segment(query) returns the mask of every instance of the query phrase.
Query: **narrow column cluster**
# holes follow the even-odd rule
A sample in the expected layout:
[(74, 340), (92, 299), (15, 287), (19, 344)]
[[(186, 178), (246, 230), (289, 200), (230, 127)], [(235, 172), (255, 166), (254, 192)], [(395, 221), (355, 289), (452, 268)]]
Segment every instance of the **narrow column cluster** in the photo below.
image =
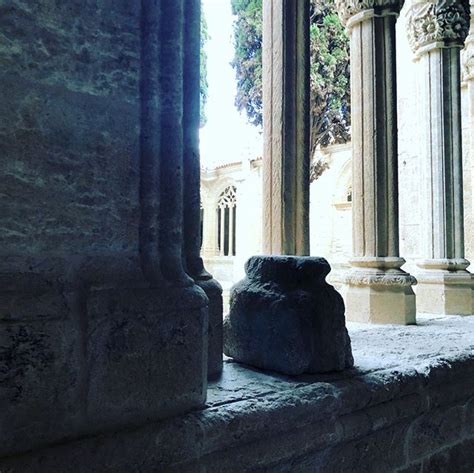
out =
[(191, 286), (194, 282), (203, 289), (209, 299), (208, 368), (210, 378), (216, 375), (222, 370), (222, 288), (204, 268), (200, 252), (200, 161), (199, 157), (200, 83), (200, 59), (196, 52), (200, 44), (200, 0), (191, 0), (185, 3), (181, 1), (162, 1), (159, 6), (144, 2), (144, 17), (142, 49), (143, 61), (141, 74), (142, 118), (141, 148), (142, 152), (142, 183), (140, 193), (142, 202), (141, 245), (141, 261), (148, 280), (153, 284), (165, 283), (174, 286)]
[(407, 27), (410, 44), (419, 61), (423, 122), (421, 154), (424, 186), (423, 193), (425, 224), (423, 239), (423, 259), (418, 262), (419, 269), (417, 299), (419, 312), (454, 315), (473, 315), (473, 277), (466, 269), (470, 263), (465, 259), (464, 238), (463, 183), (461, 109), (461, 80), (460, 51), (469, 32), (469, 0), (413, 0), (407, 12)]
[(212, 380), (222, 372), (222, 322), (223, 310), (222, 289), (219, 283), (206, 271), (200, 254), (201, 248), (200, 156), (199, 143), (200, 111), (200, 56), (196, 53), (201, 44), (201, 9), (200, 0), (187, 0), (185, 4), (184, 16), (185, 20), (184, 35), (183, 101), (184, 179), (184, 259), (188, 273), (205, 292), (209, 300), (208, 357), (208, 375)]
[(353, 321), (384, 323), (415, 323), (415, 297), (412, 286), (417, 280), (400, 269), (405, 261), (399, 255), (398, 176), (396, 65), (396, 41), (395, 24), (404, 1), (396, 0), (374, 0), (368, 1), (336, 0), (337, 9), (351, 36), (351, 81), (353, 168), (353, 250), (352, 269), (347, 279), (346, 297), (347, 317)]

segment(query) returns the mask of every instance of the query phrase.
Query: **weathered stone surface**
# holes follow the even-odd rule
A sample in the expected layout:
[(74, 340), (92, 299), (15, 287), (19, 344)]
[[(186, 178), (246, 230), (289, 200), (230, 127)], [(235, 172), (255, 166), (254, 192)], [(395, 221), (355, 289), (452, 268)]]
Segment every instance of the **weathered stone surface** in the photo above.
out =
[[(223, 376), (209, 386), (209, 402), (205, 409), (131, 430), (125, 429), (54, 446), (19, 456), (0, 459), (0, 469), (14, 473), (61, 473), (69, 470), (72, 463), (78, 473), (147, 471), (212, 472), (216, 471), (237, 472), (255, 471), (288, 472), (406, 473), (435, 472), (471, 473), (473, 464), (474, 356), (474, 319), (457, 317), (430, 319), (421, 317), (418, 326), (372, 326), (349, 324), (356, 364), (355, 368), (337, 373), (291, 377), (252, 369), (228, 360), (224, 364)], [(463, 380), (465, 387), (456, 400), (446, 389), (455, 380)], [(441, 425), (440, 430), (433, 428), (430, 435), (422, 437), (423, 448), (417, 450), (419, 427)], [(451, 418), (453, 411), (461, 413), (454, 430)], [(428, 419), (433, 412), (433, 423)]]
[(203, 289), (209, 299), (208, 310), (208, 332), (207, 336), (208, 342), (208, 379), (216, 379), (222, 373), (223, 363), (223, 306), (222, 287), (214, 278), (196, 280), (199, 287)]
[(464, 175), (463, 168), (466, 164), (463, 154), (460, 50), (468, 34), (470, 18), (469, 0), (446, 1), (426, 0), (412, 1), (406, 13), (406, 25), (410, 43), (418, 58), (420, 98), (419, 102), (421, 123), (420, 136), (421, 145), (419, 149), (422, 181), (421, 194), (423, 201), (424, 221), (418, 273), (417, 309), (419, 313), (446, 315), (474, 315), (474, 276), (467, 271), (470, 263), (465, 257)]
[(346, 311), (348, 320), (358, 322), (410, 324), (415, 322), (415, 298), (412, 286), (416, 280), (400, 269), (405, 262), (399, 255), (398, 137), (396, 70), (396, 20), (403, 2), (396, 0), (365, 1), (337, 0), (339, 14), (350, 30), (351, 44), (351, 129), (353, 156), (352, 167), (353, 257), (350, 262), (352, 267), (346, 281)]
[(183, 47), (184, 1), (71, 0), (66, 2), (8, 0), (0, 3), (0, 88), (3, 93), (0, 102), (0, 370), (0, 456), (5, 456), (113, 428), (126, 427), (184, 412), (203, 405), (207, 384), (207, 296), (183, 271), (183, 192), (183, 128), (195, 126), (183, 121)]
[(309, 43), (310, 21), (309, 3), (304, 0), (295, 0), (291, 3), (283, 0), (263, 0), (262, 5), (263, 23), (262, 27), (263, 43), (262, 57), (263, 131), (263, 203), (262, 215), (263, 225), (262, 233), (263, 253), (270, 254), (309, 255), (309, 174), (310, 152), (310, 65)]
[[(157, 419), (180, 412), (182, 406), (195, 406), (203, 403), (206, 397), (206, 371), (207, 353), (202, 348), (202, 341), (207, 330), (207, 300), (202, 290), (195, 286), (180, 288), (152, 289), (129, 288), (120, 290), (95, 291), (89, 295), (88, 303), (87, 362), (88, 369), (87, 418), (98, 427), (139, 424), (151, 419)], [(201, 376), (200, 382), (196, 382), (196, 375)], [(170, 376), (170, 370), (174, 371), (176, 375)]]
[(345, 328), (344, 305), (342, 298), (333, 287), (326, 283), (325, 278), (330, 271), (330, 266), (324, 259), (308, 257), (272, 256), (256, 256), (249, 259), (245, 266), (247, 277), (235, 286), (232, 291), (230, 305), (230, 312), (224, 323), (224, 353), (238, 361), (264, 369), (268, 369), (287, 374), (316, 373), (335, 371), (351, 367), (353, 363), (349, 337)]

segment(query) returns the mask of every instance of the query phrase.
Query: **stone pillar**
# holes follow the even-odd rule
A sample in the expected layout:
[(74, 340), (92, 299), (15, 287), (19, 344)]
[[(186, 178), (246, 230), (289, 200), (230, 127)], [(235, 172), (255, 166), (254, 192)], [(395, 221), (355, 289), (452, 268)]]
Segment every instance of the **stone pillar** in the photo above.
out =
[(473, 311), (473, 277), (466, 269), (469, 265), (464, 253), (463, 169), (462, 158), (461, 99), (460, 76), (460, 52), (469, 29), (469, 0), (414, 0), (407, 13), (407, 26), (410, 43), (419, 60), (422, 84), (420, 97), (423, 115), (422, 129), (420, 134), (423, 172), (424, 213), (425, 217), (423, 247), (424, 259), (417, 263), (420, 269), (417, 296), (419, 312), (450, 315), (471, 315)]
[(213, 257), (218, 255), (217, 228), (217, 213), (216, 208), (213, 202), (209, 199), (203, 202), (204, 206), (203, 236), (203, 241), (202, 250), (204, 257)]
[[(11, 457), (69, 439), (128, 429), (202, 407), (207, 394), (207, 369), (208, 299), (183, 268), (183, 140), (188, 124), (183, 129), (184, 48), (185, 0), (149, 0), (122, 2), (69, 0), (65, 2), (38, 1), (9, 4), (8, 15), (1, 15), (2, 33), (12, 47), (0, 48), (0, 89), (4, 91), (0, 113), (2, 128), (2, 157), (0, 161), (0, 190), (9, 198), (0, 198), (1, 229), (0, 234), (0, 405), (0, 457)], [(39, 59), (33, 37), (47, 48)], [(27, 62), (15, 60), (15, 50), (30, 58)], [(61, 44), (61, 51), (51, 55), (50, 47)], [(199, 45), (195, 43), (193, 55), (199, 56)]]
[(414, 278), (400, 269), (405, 261), (399, 255), (398, 174), (396, 71), (396, 44), (395, 31), (396, 21), (403, 2), (399, 0), (373, 0), (361, 2), (346, 0), (336, 0), (337, 9), (350, 34), (351, 40), (351, 87), (353, 170), (353, 257), (351, 261), (352, 269), (347, 277), (346, 298), (347, 316), (349, 320), (364, 322), (410, 324), (415, 322), (415, 296), (411, 286), (416, 282)]
[(219, 212), (220, 220), (219, 250), (219, 254), (220, 256), (224, 256), (225, 244), (225, 207), (219, 207), (218, 212)]
[[(470, 0), (471, 17), (470, 24), (470, 32), (465, 42), (465, 48), (462, 52), (462, 79), (467, 88), (468, 114), (467, 124), (463, 124), (463, 128), (467, 129), (468, 158), (469, 157), (468, 163), (464, 165), (465, 172), (464, 181), (470, 187), (471, 193), (471, 199), (468, 203), (468, 207), (471, 212), (471, 225), (474, 225), (474, 0)], [(466, 233), (466, 237), (470, 236), (470, 240), (466, 239), (466, 252), (468, 256), (474, 255), (474, 234), (469, 235), (469, 228)], [(463, 154), (466, 155), (465, 151)]]
[(234, 226), (233, 217), (235, 210), (235, 206), (230, 206), (229, 209), (229, 253), (228, 251), (229, 256), (233, 256), (234, 250), (234, 244), (233, 246), (234, 238), (234, 230), (235, 232)]
[(200, 163), (199, 140), (200, 114), (200, 56), (195, 53), (200, 48), (201, 14), (200, 0), (187, 0), (185, 10), (184, 51), (183, 137), (184, 143), (184, 255), (187, 272), (204, 291), (209, 299), (208, 356), (208, 377), (212, 379), (218, 376), (222, 370), (222, 333), (223, 313), (222, 288), (205, 269), (200, 253), (201, 234), (200, 201)]
[(263, 102), (264, 106), (263, 209), (263, 252), (271, 254), (282, 254), (305, 255), (309, 254), (309, 47), (309, 2), (305, 0), (263, 0)]

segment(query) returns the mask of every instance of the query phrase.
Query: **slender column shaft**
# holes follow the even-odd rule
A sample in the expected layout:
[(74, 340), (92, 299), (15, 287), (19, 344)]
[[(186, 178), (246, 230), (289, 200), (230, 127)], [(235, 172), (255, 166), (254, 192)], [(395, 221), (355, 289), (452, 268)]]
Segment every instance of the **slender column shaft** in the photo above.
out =
[(160, 213), (160, 125), (161, 116), (159, 112), (160, 96), (159, 71), (160, 39), (159, 33), (160, 23), (160, 9), (156, 4), (143, 2), (143, 8), (140, 93), (141, 99), (140, 148), (140, 206), (141, 212), (139, 233), (141, 266), (146, 279), (154, 286), (162, 280), (159, 249), (160, 235), (159, 227)]
[(263, 88), (264, 142), (263, 187), (263, 245), (265, 253), (302, 255), (309, 254), (309, 60), (309, 2), (305, 0), (263, 0)]
[(181, 285), (189, 285), (193, 282), (186, 274), (183, 267), (183, 139), (183, 100), (184, 30), (184, 0), (166, 0), (161, 3), (162, 12), (160, 29), (161, 61), (160, 77), (161, 101), (161, 136), (167, 137), (161, 143), (160, 214), (160, 242), (161, 268), (164, 276), (169, 283)]
[(218, 256), (218, 246), (217, 217), (217, 213), (215, 207), (205, 203), (204, 209), (203, 230), (203, 254), (207, 257), (214, 256)]
[[(474, 74), (468, 81), (468, 94), (469, 106), (470, 126), (469, 124), (470, 136), (469, 138), (470, 142), (470, 148), (471, 172), (471, 190), (472, 196), (471, 207), (474, 213)], [(474, 49), (474, 33), (473, 35), (473, 51)], [(474, 248), (470, 249), (472, 250), (474, 255)], [(474, 55), (473, 57), (473, 63), (474, 61)]]
[(356, 23), (351, 30), (351, 59), (352, 121), (353, 165), (353, 209), (354, 214), (353, 245), (355, 257), (378, 257), (399, 256), (398, 191), (398, 167), (396, 95), (395, 15), (376, 17), (370, 12), (366, 12), (367, 18)]
[[(467, 84), (468, 106), (469, 119), (468, 123), (469, 137), (469, 152), (471, 172), (470, 178), (471, 188), (471, 198), (470, 207), (474, 212), (474, 0), (470, 0), (470, 31), (465, 43), (466, 44), (462, 59), (463, 69), (463, 79)], [(470, 244), (470, 248), (471, 254), (474, 254), (474, 235), (471, 235)]]
[(183, 68), (184, 80), (183, 106), (184, 170), (184, 206), (183, 210), (184, 232), (184, 249), (185, 263), (188, 273), (205, 292), (209, 300), (208, 311), (208, 337), (207, 356), (208, 378), (214, 378), (222, 372), (222, 329), (223, 319), (222, 290), (220, 286), (204, 268), (203, 262), (200, 254), (201, 232), (199, 134), (200, 120), (200, 64), (201, 26), (201, 0), (186, 0), (185, 4), (184, 51), (184, 64)]
[(224, 256), (225, 242), (225, 208), (221, 208), (219, 209), (220, 215), (220, 256)]
[(233, 219), (234, 211), (235, 207), (230, 207), (229, 210), (229, 256), (233, 256), (234, 250), (233, 246), (234, 236), (234, 224)]
[(183, 190), (185, 203), (183, 211), (184, 229), (184, 251), (188, 273), (195, 279), (201, 277), (204, 272), (203, 262), (200, 256), (200, 234), (201, 230), (200, 213), (200, 165), (199, 142), (200, 112), (200, 56), (194, 53), (200, 46), (200, 0), (190, 0), (186, 2), (185, 17), (184, 79), (183, 112), (184, 146), (184, 186)]
[(415, 282), (414, 278), (400, 269), (405, 261), (399, 255), (397, 100), (396, 85), (396, 22), (402, 2), (395, 0), (381, 2), (377, 0), (356, 3), (349, 1), (337, 0), (339, 12), (350, 33), (351, 41), (351, 111), (353, 159), (353, 250), (352, 269), (347, 278), (346, 299), (347, 317), (351, 320), (364, 322), (409, 324), (415, 322), (415, 297), (412, 286)]
[(426, 154), (424, 160), (427, 196), (425, 200), (425, 221), (424, 256), (430, 259), (464, 259), (464, 222), (463, 199), (462, 148), (460, 68), (459, 48), (435, 48), (420, 58), (420, 63), (424, 85), (422, 95), (425, 129), (423, 148)]
[(407, 27), (410, 43), (419, 60), (420, 68), (423, 141), (420, 149), (424, 181), (424, 233), (423, 260), (418, 261), (418, 308), (419, 312), (451, 315), (469, 315), (473, 313), (474, 303), (473, 291), (474, 283), (473, 277), (466, 269), (470, 263), (464, 258), (464, 227), (463, 184), (460, 67), (460, 52), (469, 29), (469, 1), (413, 0), (407, 14)]

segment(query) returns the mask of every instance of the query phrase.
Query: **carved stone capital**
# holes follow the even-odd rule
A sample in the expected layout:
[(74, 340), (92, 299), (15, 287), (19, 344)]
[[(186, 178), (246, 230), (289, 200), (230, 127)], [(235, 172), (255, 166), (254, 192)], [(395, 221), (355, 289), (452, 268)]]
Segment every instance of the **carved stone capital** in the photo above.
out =
[(387, 13), (398, 14), (403, 6), (405, 0), (335, 0), (336, 8), (343, 23), (347, 25), (349, 19), (367, 10), (374, 10), (375, 15), (382, 15)]
[(407, 32), (410, 45), (415, 53), (420, 52), (420, 49), (434, 43), (440, 43), (440, 46), (449, 47), (462, 47), (469, 31), (470, 13), (469, 0), (414, 0), (407, 11)]
[(471, 12), (471, 21), (470, 19), (471, 26), (470, 33), (465, 42), (465, 47), (463, 51), (461, 56), (462, 62), (462, 80), (465, 81), (474, 80), (474, 0), (471, 0), (470, 4)]

